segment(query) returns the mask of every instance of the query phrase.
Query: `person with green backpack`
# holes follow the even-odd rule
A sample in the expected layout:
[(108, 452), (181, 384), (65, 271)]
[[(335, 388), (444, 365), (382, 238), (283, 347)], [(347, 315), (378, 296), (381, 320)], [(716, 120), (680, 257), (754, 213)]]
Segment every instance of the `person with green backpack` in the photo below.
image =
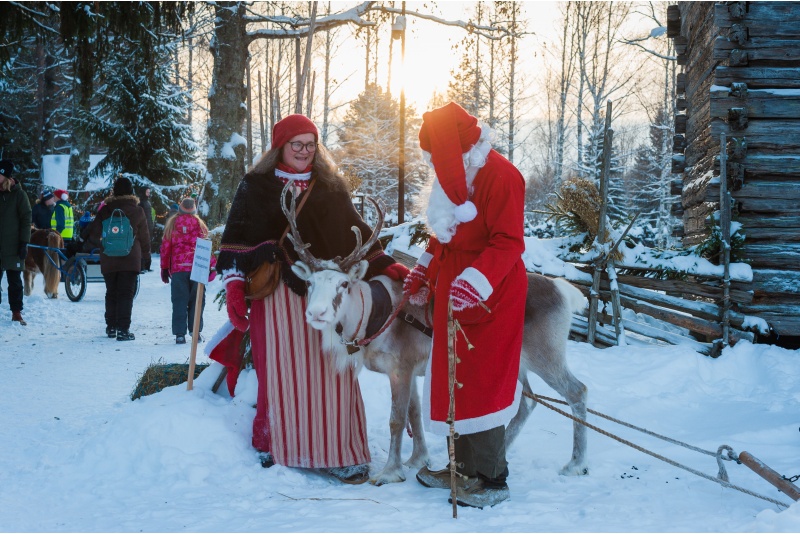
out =
[(135, 336), (130, 330), (133, 301), (135, 296), (137, 281), (143, 262), (150, 263), (150, 238), (145, 213), (139, 204), (139, 198), (135, 195), (131, 181), (122, 175), (114, 183), (112, 195), (105, 199), (105, 203), (87, 229), (89, 245), (100, 248), (100, 268), (106, 284), (105, 311), (106, 333), (109, 338), (114, 338), (118, 341), (134, 340)]

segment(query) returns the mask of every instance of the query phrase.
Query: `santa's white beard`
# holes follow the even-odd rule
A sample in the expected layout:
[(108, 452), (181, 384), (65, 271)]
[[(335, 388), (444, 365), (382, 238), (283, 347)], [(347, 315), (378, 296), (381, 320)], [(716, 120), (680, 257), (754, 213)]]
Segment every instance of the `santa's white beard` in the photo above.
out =
[(448, 243), (456, 233), (456, 228), (458, 224), (455, 214), (456, 205), (448, 198), (441, 186), (437, 178), (433, 182), (426, 212), (428, 225), (438, 240), (442, 243)]

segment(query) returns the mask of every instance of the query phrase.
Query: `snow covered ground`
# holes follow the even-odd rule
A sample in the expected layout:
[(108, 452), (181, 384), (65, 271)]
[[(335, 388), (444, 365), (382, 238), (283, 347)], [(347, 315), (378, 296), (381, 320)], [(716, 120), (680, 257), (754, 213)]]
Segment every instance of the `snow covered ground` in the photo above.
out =
[[(26, 327), (12, 325), (5, 297), (0, 312), (0, 531), (154, 531), (413, 532), (514, 531), (576, 532), (800, 532), (800, 503), (787, 509), (696, 476), (590, 430), (588, 477), (560, 477), (557, 470), (570, 459), (572, 422), (542, 406), (537, 408), (509, 454), (511, 499), (490, 510), (461, 509), (453, 520), (447, 491), (422, 488), (407, 469), (407, 482), (380, 487), (343, 485), (321, 475), (279, 466), (263, 469), (249, 443), (256, 383), (253, 372), (242, 375), (235, 399), (209, 391), (220, 370), (215, 363), (199, 377), (190, 393), (183, 384), (133, 402), (128, 398), (140, 375), (153, 362), (187, 362), (191, 345), (175, 345), (170, 328), (170, 293), (156, 271), (143, 275), (133, 314), (134, 342), (120, 342), (105, 337), (103, 318), (104, 284), (90, 284), (82, 302), (71, 303), (62, 292), (58, 300), (45, 299), (40, 277), (33, 295), (25, 298)], [(589, 408), (712, 452), (722, 445), (749, 452), (784, 476), (800, 475), (800, 352), (742, 342), (714, 360), (680, 347), (620, 347), (600, 349), (570, 341), (568, 359), (574, 373), (589, 387)], [(382, 467), (388, 446), (389, 386), (387, 377), (362, 370), (361, 381), (367, 412), (373, 471)], [(714, 458), (667, 443), (590, 415), (589, 422), (675, 461), (712, 476), (718, 472)], [(731, 483), (785, 503), (793, 502), (745, 466), (725, 462)], [(226, 319), (211, 300), (220, 288), (218, 280), (208, 287), (204, 335), (209, 338)], [(428, 434), (434, 467), (444, 467), (447, 458), (444, 439)], [(534, 375), (533, 390), (547, 396), (557, 395)], [(411, 442), (404, 440), (404, 455), (410, 455)], [(198, 362), (207, 362), (200, 347)]]

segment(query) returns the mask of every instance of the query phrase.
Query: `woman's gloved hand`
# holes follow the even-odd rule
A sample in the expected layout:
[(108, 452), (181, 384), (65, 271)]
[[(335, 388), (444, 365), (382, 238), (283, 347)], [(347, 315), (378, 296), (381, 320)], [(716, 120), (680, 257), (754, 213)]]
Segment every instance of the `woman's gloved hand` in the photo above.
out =
[(228, 316), (230, 321), (236, 329), (243, 332), (247, 330), (249, 326), (247, 303), (245, 299), (245, 282), (241, 279), (228, 280), (225, 287), (226, 291), (226, 303)]

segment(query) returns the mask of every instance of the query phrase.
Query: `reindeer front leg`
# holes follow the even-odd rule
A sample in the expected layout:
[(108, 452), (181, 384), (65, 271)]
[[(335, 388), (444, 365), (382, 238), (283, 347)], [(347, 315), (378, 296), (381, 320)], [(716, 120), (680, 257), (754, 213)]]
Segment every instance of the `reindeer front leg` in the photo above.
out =
[(401, 459), (401, 451), (403, 432), (406, 426), (412, 378), (411, 371), (403, 369), (394, 369), (389, 375), (392, 398), (390, 420), (390, 443), (387, 462), (382, 471), (371, 479), (372, 483), (378, 486), (388, 483), (401, 482), (405, 480), (405, 476)]

